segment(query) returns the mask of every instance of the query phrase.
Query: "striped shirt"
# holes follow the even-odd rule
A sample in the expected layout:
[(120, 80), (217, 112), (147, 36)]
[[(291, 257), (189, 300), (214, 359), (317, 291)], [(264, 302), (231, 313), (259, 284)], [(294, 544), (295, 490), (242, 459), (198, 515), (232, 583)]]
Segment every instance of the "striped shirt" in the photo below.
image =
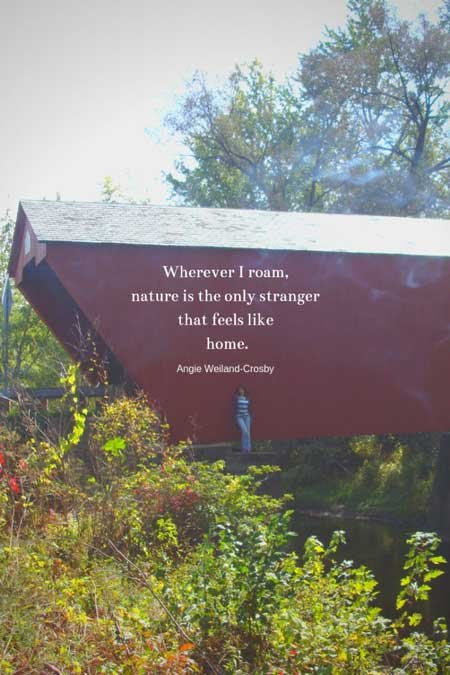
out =
[(250, 402), (248, 398), (242, 395), (238, 395), (236, 398), (236, 407), (235, 405), (236, 412), (236, 416), (246, 416), (250, 414)]

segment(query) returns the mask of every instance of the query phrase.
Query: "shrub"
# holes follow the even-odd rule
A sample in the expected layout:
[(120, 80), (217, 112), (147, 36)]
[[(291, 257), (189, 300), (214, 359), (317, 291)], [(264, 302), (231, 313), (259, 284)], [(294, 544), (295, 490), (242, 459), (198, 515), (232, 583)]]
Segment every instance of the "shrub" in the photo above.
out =
[[(399, 615), (393, 622), (385, 619), (376, 605), (376, 581), (368, 569), (336, 560), (338, 547), (344, 543), (344, 534), (336, 531), (327, 547), (315, 537), (308, 538), (303, 557), (289, 551), (290, 511), (284, 512), (287, 497), (280, 499), (261, 494), (262, 481), (274, 467), (252, 467), (246, 475), (226, 474), (223, 463), (193, 462), (183, 444), (172, 448), (167, 441), (167, 427), (141, 397), (107, 401), (85, 428), (89, 412), (76, 400), (74, 379), (68, 379), (73, 423), (68, 435), (60, 438), (24, 438), (5, 429), (0, 432), (0, 527), (0, 580), (0, 673), (128, 674), (171, 673), (287, 674), (372, 675), (376, 673), (444, 673), (450, 671), (450, 652), (444, 621), (437, 618), (431, 635), (421, 630), (421, 602), (427, 597), (432, 580), (440, 575), (444, 559), (436, 553), (439, 539), (433, 533), (417, 533), (410, 537), (404, 577), (397, 600)], [(408, 456), (408, 450), (393, 443), (384, 453), (391, 458)], [(374, 445), (369, 454), (378, 453)]]
[(122, 397), (112, 401), (106, 400), (98, 412), (90, 421), (89, 441), (87, 451), (87, 457), (97, 480), (110, 479), (125, 472), (132, 473), (137, 470), (139, 466), (149, 466), (162, 456), (168, 446), (168, 427), (161, 419), (158, 413), (150, 404), (145, 395), (141, 393), (134, 398)]

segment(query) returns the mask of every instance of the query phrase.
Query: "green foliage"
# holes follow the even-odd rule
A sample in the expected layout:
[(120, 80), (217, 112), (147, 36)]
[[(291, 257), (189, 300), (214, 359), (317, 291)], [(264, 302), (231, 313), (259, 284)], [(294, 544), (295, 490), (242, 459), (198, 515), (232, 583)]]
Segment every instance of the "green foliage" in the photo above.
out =
[(293, 492), (301, 505), (323, 508), (344, 507), (350, 510), (396, 516), (416, 522), (424, 519), (428, 509), (439, 442), (440, 434), (400, 435), (388, 434), (383, 436), (367, 435), (344, 438), (321, 439), (298, 442), (289, 454), (284, 480), (286, 488)]
[[(105, 401), (91, 416), (76, 395), (78, 374), (72, 369), (64, 380), (72, 423), (64, 437), (41, 439), (21, 435), (4, 424), (0, 436), (2, 473), (17, 479), (17, 486), (0, 477), (0, 577), (3, 583), (0, 598), (0, 668), (2, 673), (121, 673), (133, 675), (152, 673), (296, 674), (313, 672), (340, 675), (372, 675), (376, 673), (444, 673), (450, 664), (445, 622), (438, 618), (430, 635), (420, 630), (420, 605), (445, 561), (437, 553), (438, 538), (432, 533), (411, 535), (398, 602), (399, 616), (394, 622), (384, 618), (376, 604), (377, 585), (372, 573), (364, 567), (355, 568), (351, 561), (337, 562), (339, 547), (345, 543), (344, 532), (335, 532), (327, 546), (313, 536), (306, 541), (303, 559), (291, 551), (290, 511), (285, 511), (286, 498), (276, 499), (261, 493), (264, 478), (274, 467), (254, 467), (245, 475), (226, 474), (223, 462), (210, 463), (191, 461), (188, 445), (169, 446), (166, 426), (142, 396)], [(355, 455), (372, 457), (388, 447), (368, 438), (355, 441)]]
[[(400, 609), (428, 599), (431, 589), (430, 582), (444, 573), (438, 567), (446, 562), (444, 558), (436, 554), (436, 550), (440, 542), (435, 533), (417, 532), (406, 541), (410, 547), (404, 566), (406, 574), (402, 579), (401, 583), (402, 589), (397, 597), (396, 608)], [(406, 610), (399, 621), (408, 620), (410, 626), (418, 625), (422, 618), (420, 613), (416, 612), (412, 615), (407, 615)]]
[(339, 116), (345, 115), (352, 126), (342, 128), (350, 143), (354, 142), (353, 161), (347, 165), (335, 167), (334, 181), (345, 180), (345, 192), (342, 196), (342, 206), (361, 212), (389, 213), (395, 215), (422, 215), (426, 213), (448, 213), (449, 197), (445, 184), (445, 176), (449, 169), (449, 150), (447, 127), (450, 109), (444, 92), (450, 75), (450, 35), (441, 26), (431, 24), (422, 15), (415, 24), (398, 19), (385, 2), (369, 0), (352, 0), (349, 4), (349, 15), (345, 29), (327, 30), (325, 39), (308, 54), (302, 57), (300, 73), (308, 97), (317, 105), (326, 103), (339, 109)]
[(201, 206), (221, 206), (247, 208), (287, 209), (290, 198), (295, 199), (290, 186), (302, 176), (300, 138), (302, 134), (301, 119), (297, 116), (296, 104), (285, 87), (278, 85), (270, 74), (264, 73), (261, 64), (256, 60), (246, 68), (236, 67), (229, 77), (226, 90), (212, 92), (201, 74), (195, 75), (185, 100), (179, 112), (169, 116), (167, 123), (174, 132), (181, 134), (196, 159), (196, 166), (192, 167), (180, 161), (176, 166), (182, 180), (169, 173), (167, 178), (175, 193), (183, 197), (186, 202)]
[(235, 67), (224, 86), (215, 89), (209, 86), (204, 74), (197, 74), (189, 84), (183, 102), (167, 119), (168, 128), (181, 139), (190, 151), (189, 159), (180, 159), (167, 178), (175, 196), (185, 204), (200, 206), (258, 208), (262, 209), (444, 216), (449, 213), (450, 146), (448, 140), (450, 109), (446, 95), (450, 74), (450, 43), (448, 2), (442, 8), (440, 21), (434, 24), (421, 17), (414, 23), (399, 19), (387, 3), (381, 0), (349, 0), (346, 26), (335, 30), (326, 29), (324, 39), (308, 53), (299, 55), (298, 71), (280, 83), (256, 61), (245, 67)]
[[(376, 582), (371, 572), (364, 567), (354, 568), (351, 561), (336, 562), (334, 557), (340, 544), (345, 542), (344, 533), (337, 531), (326, 548), (315, 536), (309, 538), (305, 545), (304, 563), (300, 569), (295, 589), (298, 606), (294, 609), (286, 609), (281, 617), (281, 632), (284, 650), (289, 654), (292, 669), (297, 668), (297, 672), (311, 672), (342, 673), (366, 673), (383, 662), (382, 655), (390, 649), (393, 643), (388, 621), (380, 616), (380, 610), (372, 605), (376, 596)], [(287, 667), (285, 672), (291, 672)]]
[(167, 445), (167, 425), (162, 423), (157, 413), (149, 404), (145, 395), (141, 394), (134, 399), (122, 398), (110, 401), (105, 401), (100, 410), (91, 420), (90, 442), (86, 452), (96, 480), (110, 480), (114, 476), (121, 475), (125, 472), (133, 472), (140, 466), (147, 466), (153, 463), (157, 457), (161, 457)]
[(104, 179), (102, 189), (102, 197), (104, 202), (111, 203), (116, 203), (116, 197), (119, 201), (123, 196), (122, 191), (120, 185), (114, 183), (112, 176), (106, 176)]
[(221, 644), (224, 652), (222, 659), (227, 665), (227, 672), (231, 672), (244, 661), (255, 667), (263, 667), (273, 631), (276, 612), (285, 602), (286, 595), (295, 574), (295, 555), (286, 553), (285, 548), (290, 533), (287, 529), (290, 512), (262, 517), (246, 518), (234, 523), (227, 521), (217, 523), (208, 533), (189, 562), (189, 571), (183, 567), (175, 574), (172, 583), (165, 588), (167, 601), (189, 630), (199, 648), (213, 656)]
[(123, 202), (137, 204), (149, 204), (151, 203), (149, 198), (142, 199), (138, 201), (124, 192), (119, 184), (115, 183), (112, 177), (108, 175), (104, 177), (101, 193), (103, 203), (104, 202), (113, 204), (119, 202)]
[[(2, 359), (1, 368), (2, 386), (5, 386), (6, 372), (8, 370), (8, 384), (33, 387), (58, 385), (61, 370), (68, 364), (68, 357), (62, 347), (25, 299), (12, 282), (11, 287), (13, 302), (9, 322), (8, 352), (9, 352), (8, 362), (6, 362), (5, 342), (6, 338), (4, 321), (0, 322), (0, 331), (2, 346)], [(2, 285), (6, 277), (8, 262), (11, 250), (14, 227), (13, 220), (7, 215), (0, 219), (0, 274)]]

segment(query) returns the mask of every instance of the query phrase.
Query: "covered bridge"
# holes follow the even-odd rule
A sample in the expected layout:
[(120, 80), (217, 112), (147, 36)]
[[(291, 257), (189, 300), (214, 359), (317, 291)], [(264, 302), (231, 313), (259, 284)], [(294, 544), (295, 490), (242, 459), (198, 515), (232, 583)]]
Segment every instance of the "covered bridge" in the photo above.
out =
[(249, 388), (254, 408), (254, 438), (284, 439), (314, 436), (449, 430), (450, 426), (450, 222), (441, 220), (150, 206), (122, 204), (34, 201), (20, 202), (9, 268), (15, 283), (63, 345), (86, 365), (88, 346), (80, 349), (79, 333), (94, 335), (95, 348), (106, 360), (111, 383), (129, 381), (139, 385), (167, 416), (175, 439), (190, 437), (203, 442), (230, 440), (237, 437), (232, 412), (233, 391), (240, 382)]

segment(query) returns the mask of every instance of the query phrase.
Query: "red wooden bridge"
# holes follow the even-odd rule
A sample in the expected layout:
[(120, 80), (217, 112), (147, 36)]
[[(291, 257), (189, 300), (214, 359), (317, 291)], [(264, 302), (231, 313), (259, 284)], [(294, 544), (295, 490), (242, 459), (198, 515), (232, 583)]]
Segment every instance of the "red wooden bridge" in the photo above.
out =
[[(176, 439), (189, 436), (201, 442), (234, 440), (237, 436), (232, 413), (232, 394), (240, 382), (249, 388), (254, 406), (254, 438), (259, 439), (284, 439), (314, 436), (447, 430), (450, 426), (450, 223), (442, 220), (146, 206), (121, 204), (23, 201), (19, 208), (9, 270), (17, 285), (67, 350), (83, 363), (87, 363), (89, 350), (79, 348), (79, 334), (91, 332), (97, 352), (107, 360), (110, 382), (135, 382), (166, 413)], [(178, 301), (159, 302), (147, 299), (150, 293), (178, 294)], [(178, 323), (179, 314), (199, 318), (197, 325)], [(248, 315), (259, 314), (265, 323), (256, 327)], [(235, 349), (215, 349), (217, 343), (232, 343)], [(188, 272), (167, 275), (164, 266)], [(242, 318), (242, 324), (226, 320), (234, 314)], [(253, 270), (252, 275), (240, 276), (240, 270)], [(210, 317), (215, 311), (219, 316), (214, 326)], [(212, 270), (200, 279), (198, 270)], [(281, 294), (276, 302), (270, 300), (272, 293)], [(186, 371), (186, 366), (198, 367), (196, 372)], [(207, 350), (207, 338), (215, 347)], [(220, 293), (220, 302), (210, 299)]]

